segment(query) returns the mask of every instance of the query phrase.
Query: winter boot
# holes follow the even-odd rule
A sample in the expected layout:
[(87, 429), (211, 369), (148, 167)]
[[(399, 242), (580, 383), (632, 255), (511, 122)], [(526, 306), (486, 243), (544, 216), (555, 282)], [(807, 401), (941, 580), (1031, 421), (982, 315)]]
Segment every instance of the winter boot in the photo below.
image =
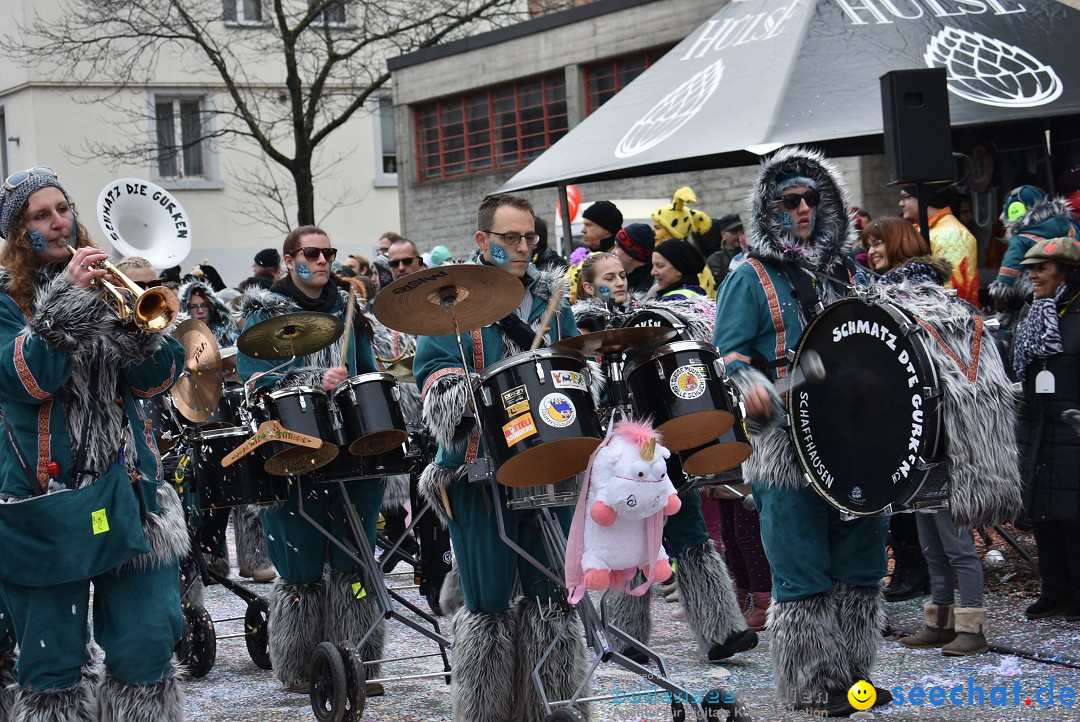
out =
[[(540, 603), (522, 598), (516, 603), (517, 623), (516, 638), (517, 660), (514, 678), (514, 688), (517, 693), (515, 712), (510, 718), (516, 722), (541, 722), (547, 718), (532, 674), (544, 653), (554, 641), (553, 649), (539, 670), (539, 676), (548, 700), (564, 700), (570, 698), (587, 673), (586, 653), (581, 626), (576, 617), (571, 618), (569, 625), (565, 624), (570, 611), (553, 602)], [(585, 720), (589, 719), (589, 704), (579, 703), (572, 707)], [(586, 687), (584, 695), (589, 695)]]
[(884, 601), (895, 602), (909, 600), (930, 592), (929, 575), (926, 560), (921, 548), (918, 544), (901, 543), (894, 546), (894, 571), (889, 583), (884, 589)]
[[(361, 573), (346, 574), (330, 568), (326, 583), (325, 624), (324, 640), (335, 644), (342, 641), (357, 642), (374, 626), (373, 630), (360, 649), (360, 655), (365, 664), (365, 678), (370, 679), (381, 677), (381, 665), (376, 661), (383, 658), (386, 624), (374, 594), (366, 593)], [(369, 684), (368, 696), (381, 696), (381, 684)]]
[(100, 708), (99, 722), (182, 722), (185, 718), (184, 694), (178, 679), (179, 674), (174, 661), (174, 669), (170, 675), (152, 685), (133, 685), (123, 683), (113, 677), (111, 673), (106, 672), (98, 690), (98, 701)]
[(516, 614), (513, 609), (497, 614), (473, 612), (463, 606), (455, 615), (453, 625), (452, 675), (451, 679), (452, 719), (458, 722), (504, 722), (515, 719), (514, 711), (516, 652), (515, 648)]
[(957, 607), (954, 609), (956, 638), (942, 648), (942, 653), (947, 656), (965, 656), (984, 653), (990, 650), (985, 635), (987, 620), (985, 608), (973, 608)]
[(903, 637), (899, 640), (900, 644), (912, 648), (941, 647), (955, 639), (957, 635), (954, 629), (953, 605), (944, 606), (928, 602), (924, 606), (924, 627), (916, 634)]
[(701, 545), (687, 548), (679, 555), (677, 581), (688, 625), (694, 633), (701, 649), (706, 650), (710, 661), (716, 662), (752, 648), (757, 644), (757, 633), (748, 629), (736, 596), (736, 592), (723, 560), (710, 540)]
[[(652, 627), (650, 595), (635, 596), (622, 593), (612, 593), (607, 595), (604, 604), (607, 622), (634, 639), (644, 644), (648, 643)], [(648, 658), (641, 652), (626, 645), (612, 635), (610, 639), (612, 649), (641, 664), (648, 664)]]
[(261, 519), (258, 511), (252, 507), (238, 507), (233, 512), (232, 518), (238, 570), (240, 577), (250, 578), (257, 583), (268, 583), (274, 580), (277, 575), (267, 553), (265, 537), (263, 533)]
[(1065, 612), (1069, 606), (1069, 601), (1065, 599), (1061, 599), (1049, 596), (1044, 593), (1032, 604), (1027, 607), (1025, 611), (1025, 616), (1029, 619), (1038, 619), (1056, 616)]
[(743, 616), (748, 628), (756, 632), (764, 629), (766, 625), (768, 609), (772, 600), (771, 592), (747, 592), (750, 596), (749, 601), (750, 603), (749, 608), (744, 607), (745, 611)]
[(272, 585), (269, 597), (268, 636), (270, 657), (273, 669), (281, 683), (288, 689), (302, 690), (308, 679), (310, 660), (315, 647), (324, 640), (324, 617), (326, 590), (324, 582), (320, 581), (310, 584), (292, 584), (278, 578)]
[(837, 581), (830, 592), (835, 600), (837, 625), (843, 632), (843, 651), (846, 656), (847, 668), (850, 672), (849, 679), (845, 680), (844, 695), (850, 686), (860, 679), (870, 680), (881, 637), (880, 632), (886, 621), (882, 596), (882, 588), (880, 584), (869, 586), (856, 586)]

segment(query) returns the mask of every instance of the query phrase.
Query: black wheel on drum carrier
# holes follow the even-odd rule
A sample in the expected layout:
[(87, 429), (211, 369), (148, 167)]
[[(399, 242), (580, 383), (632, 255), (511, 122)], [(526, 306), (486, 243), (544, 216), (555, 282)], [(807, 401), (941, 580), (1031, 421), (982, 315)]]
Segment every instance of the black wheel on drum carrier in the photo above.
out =
[(680, 702), (673, 701), (671, 702), (672, 718), (673, 722), (686, 722), (687, 718), (686, 710), (684, 704)]
[(201, 678), (208, 674), (214, 666), (216, 659), (216, 634), (212, 619), (207, 611), (201, 606), (197, 604), (184, 604), (182, 607), (186, 625), (190, 632), (187, 658), (180, 661), (186, 664), (190, 675), (195, 678)]
[(581, 714), (574, 709), (568, 707), (564, 707), (556, 710), (551, 714), (545, 717), (545, 722), (583, 722), (584, 718)]
[(342, 642), (337, 645), (345, 671), (347, 694), (345, 715), (343, 717), (343, 722), (352, 722), (359, 721), (366, 705), (366, 674), (364, 664), (348, 643)]
[(244, 634), (246, 646), (250, 657), (257, 667), (264, 670), (271, 670), (272, 666), (268, 650), (268, 621), (269, 605), (267, 600), (261, 596), (248, 604), (244, 620)]
[(347, 703), (347, 681), (345, 668), (340, 652), (335, 644), (328, 642), (322, 642), (314, 649), (309, 669), (309, 696), (315, 718), (320, 722), (343, 722)]

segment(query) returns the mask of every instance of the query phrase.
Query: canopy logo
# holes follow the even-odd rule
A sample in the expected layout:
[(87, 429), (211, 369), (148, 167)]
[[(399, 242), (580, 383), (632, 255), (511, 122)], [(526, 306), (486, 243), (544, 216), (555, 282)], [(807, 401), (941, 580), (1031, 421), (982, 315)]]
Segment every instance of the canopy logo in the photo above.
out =
[(724, 65), (722, 60), (717, 60), (693, 76), (663, 98), (629, 129), (616, 148), (615, 155), (619, 158), (629, 158), (657, 145), (676, 132), (699, 112), (718, 87), (723, 74)]
[(994, 38), (957, 28), (945, 27), (930, 40), (923, 57), (928, 67), (942, 67), (947, 69), (947, 90), (960, 97), (981, 104), (1002, 107), (1033, 107), (1053, 102), (1063, 93), (1063, 84), (1055, 71), (1024, 50)]

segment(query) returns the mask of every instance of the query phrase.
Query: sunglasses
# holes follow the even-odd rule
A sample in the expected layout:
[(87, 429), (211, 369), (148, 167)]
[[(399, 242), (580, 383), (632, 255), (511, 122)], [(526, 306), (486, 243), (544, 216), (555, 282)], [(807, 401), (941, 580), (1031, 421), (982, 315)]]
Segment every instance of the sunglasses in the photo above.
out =
[(297, 250), (297, 254), (293, 254), (294, 256), (301, 253), (308, 262), (316, 262), (321, 254), (328, 263), (333, 263), (337, 256), (338, 250), (333, 248), (304, 247)]
[(820, 195), (817, 190), (811, 189), (801, 194), (792, 193), (782, 195), (777, 201), (787, 210), (796, 210), (803, 200), (809, 208), (815, 208), (820, 203)]
[(57, 178), (57, 174), (53, 169), (46, 167), (35, 167), (15, 172), (8, 176), (4, 182), (3, 188), (8, 191), (12, 191), (27, 181), (33, 176), (45, 176)]
[(408, 267), (413, 265), (417, 260), (420, 260), (420, 258), (416, 256), (409, 257), (400, 259), (392, 259), (388, 260), (388, 263), (391, 267), (403, 265)]

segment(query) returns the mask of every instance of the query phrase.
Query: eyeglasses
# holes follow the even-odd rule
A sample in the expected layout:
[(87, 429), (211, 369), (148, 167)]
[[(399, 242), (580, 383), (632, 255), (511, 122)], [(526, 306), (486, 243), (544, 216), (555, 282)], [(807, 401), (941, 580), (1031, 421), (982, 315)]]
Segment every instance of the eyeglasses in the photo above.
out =
[(199, 312), (210, 309), (210, 304), (189, 304), (187, 308), (190, 311)]
[(534, 233), (524, 235), (519, 233), (513, 232), (502, 233), (489, 230), (484, 230), (483, 232), (500, 237), (504, 243), (511, 247), (519, 245), (523, 239), (530, 248), (535, 247), (539, 241), (539, 235)]
[(792, 193), (782, 195), (777, 201), (787, 210), (795, 210), (799, 207), (801, 202), (805, 201), (806, 205), (810, 208), (816, 207), (820, 201), (820, 195), (817, 190), (811, 189), (801, 194)]
[(298, 249), (297, 253), (302, 253), (304, 257), (307, 261), (313, 262), (317, 261), (320, 255), (324, 257), (328, 263), (333, 263), (339, 250), (331, 248), (303, 247)]
[(420, 260), (420, 257), (416, 256), (399, 259), (389, 259), (388, 263), (391, 267), (405, 265), (403, 266), (409, 267), (413, 265), (416, 261)]
[(3, 185), (4, 189), (11, 192), (34, 176), (46, 176), (56, 178), (57, 174), (53, 169), (46, 167), (34, 167), (29, 169), (15, 172), (8, 176)]

